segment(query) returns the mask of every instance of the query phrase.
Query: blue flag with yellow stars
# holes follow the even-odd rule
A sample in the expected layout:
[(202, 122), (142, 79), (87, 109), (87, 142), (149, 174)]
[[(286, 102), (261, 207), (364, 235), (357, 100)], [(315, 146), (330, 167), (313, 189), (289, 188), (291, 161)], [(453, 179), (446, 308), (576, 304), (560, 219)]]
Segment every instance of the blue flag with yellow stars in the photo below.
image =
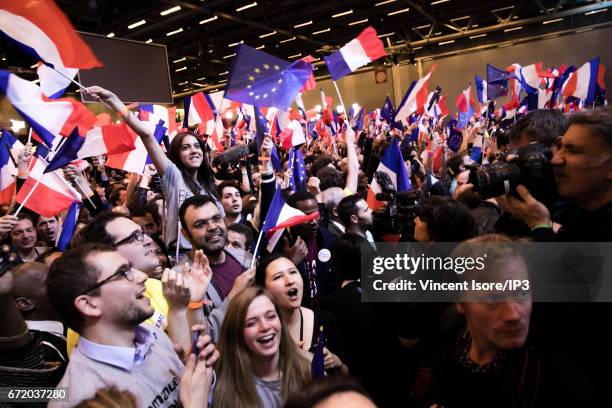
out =
[(306, 81), (310, 78), (312, 71), (311, 64), (301, 59), (292, 63), (255, 49), (244, 44), (240, 44), (233, 59), (229, 73), (228, 83), (225, 90), (225, 98), (231, 100), (248, 104), (270, 107), (276, 107), (285, 111), (289, 108)]

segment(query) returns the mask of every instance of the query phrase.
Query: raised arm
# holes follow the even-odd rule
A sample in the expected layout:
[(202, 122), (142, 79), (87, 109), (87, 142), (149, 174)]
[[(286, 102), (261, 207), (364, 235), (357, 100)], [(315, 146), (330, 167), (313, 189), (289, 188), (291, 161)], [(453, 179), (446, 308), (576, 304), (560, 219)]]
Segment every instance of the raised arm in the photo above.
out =
[(86, 92), (98, 100), (106, 103), (123, 117), (125, 121), (130, 127), (135, 132), (142, 138), (143, 143), (155, 166), (160, 176), (163, 177), (170, 162), (160, 146), (154, 136), (154, 127), (149, 126), (147, 123), (141, 121), (131, 112), (127, 108), (123, 102), (112, 92), (97, 86), (88, 87)]
[(348, 127), (346, 133), (347, 170), (347, 176), (346, 181), (345, 188), (354, 194), (357, 192), (358, 180), (359, 168), (359, 164), (355, 144), (355, 134), (354, 130), (350, 127)]

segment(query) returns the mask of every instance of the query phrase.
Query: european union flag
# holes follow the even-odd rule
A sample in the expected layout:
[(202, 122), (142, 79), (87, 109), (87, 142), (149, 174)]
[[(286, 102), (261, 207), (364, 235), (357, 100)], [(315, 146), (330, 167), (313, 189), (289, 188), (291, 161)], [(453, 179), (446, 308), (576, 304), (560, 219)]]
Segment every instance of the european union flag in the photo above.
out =
[(508, 79), (515, 77), (513, 74), (509, 72), (493, 66), (488, 63), (486, 69), (487, 71), (487, 98), (490, 100), (494, 99), (498, 97), (507, 95), (508, 91)]
[(279, 108), (285, 111), (289, 108), (301, 89), (312, 73), (311, 64), (301, 59), (292, 63), (240, 43), (231, 65), (228, 81), (225, 91), (225, 98), (231, 100), (248, 104)]
[(255, 138), (256, 143), (257, 141), (257, 145), (258, 153), (261, 149), (261, 145), (263, 142), (266, 134), (269, 132), (267, 124), (267, 119), (262, 113), (259, 107), (256, 105), (254, 106), (255, 120), (256, 129)]

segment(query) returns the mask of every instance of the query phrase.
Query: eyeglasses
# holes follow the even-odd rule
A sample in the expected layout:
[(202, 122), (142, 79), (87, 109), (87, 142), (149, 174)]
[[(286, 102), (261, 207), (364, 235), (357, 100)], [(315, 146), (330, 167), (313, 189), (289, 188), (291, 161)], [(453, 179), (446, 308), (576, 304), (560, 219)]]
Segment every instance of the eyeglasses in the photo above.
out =
[(113, 244), (115, 248), (116, 247), (117, 247), (124, 244), (129, 244), (137, 241), (139, 242), (143, 242), (145, 234), (140, 230), (136, 230), (131, 234), (127, 237)]
[(89, 293), (99, 288), (105, 284), (110, 282), (114, 280), (118, 277), (122, 277), (131, 282), (134, 280), (134, 276), (133, 267), (127, 266), (116, 272), (107, 278), (97, 283), (93, 286), (84, 292), (83, 291), (83, 295)]

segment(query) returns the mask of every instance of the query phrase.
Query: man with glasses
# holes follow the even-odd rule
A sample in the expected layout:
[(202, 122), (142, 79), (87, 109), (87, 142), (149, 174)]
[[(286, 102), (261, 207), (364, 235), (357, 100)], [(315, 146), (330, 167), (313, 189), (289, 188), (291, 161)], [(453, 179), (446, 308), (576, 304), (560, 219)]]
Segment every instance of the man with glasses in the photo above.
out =
[[(77, 248), (67, 251), (53, 263), (47, 278), (47, 291), (50, 303), (61, 315), (71, 328), (81, 335), (78, 347), (73, 350), (66, 372), (58, 387), (68, 387), (70, 406), (94, 395), (97, 389), (117, 384), (131, 392), (139, 399), (139, 406), (169, 407), (178, 405), (179, 396), (178, 386), (183, 364), (175, 352), (173, 343), (162, 330), (142, 323), (153, 315), (154, 310), (145, 294), (145, 282), (148, 278), (146, 274), (136, 269), (112, 246), (101, 244), (85, 244)], [(199, 336), (198, 345), (207, 364), (213, 364), (217, 354), (208, 336)], [(178, 296), (168, 300), (174, 304)]]

